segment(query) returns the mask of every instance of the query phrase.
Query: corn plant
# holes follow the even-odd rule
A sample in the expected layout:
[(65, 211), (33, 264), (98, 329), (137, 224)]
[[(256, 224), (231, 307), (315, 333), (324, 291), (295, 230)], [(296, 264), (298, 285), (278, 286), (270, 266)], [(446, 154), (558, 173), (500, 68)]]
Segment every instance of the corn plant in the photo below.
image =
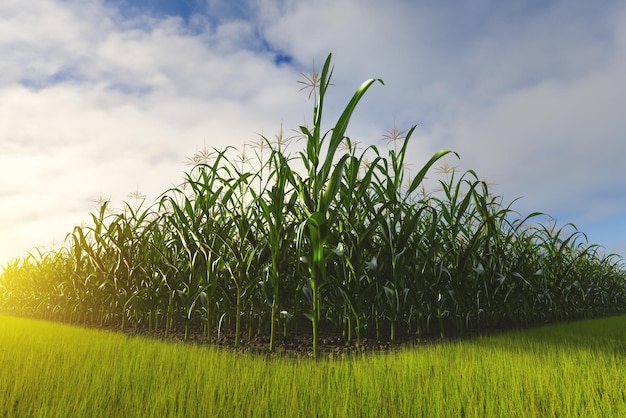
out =
[(168, 323), (167, 332), (171, 325), (177, 301), (182, 303), (185, 325), (185, 339), (188, 335), (190, 322), (195, 312), (205, 321), (205, 332), (209, 338), (213, 324), (217, 322), (213, 314), (216, 303), (215, 298), (219, 284), (219, 272), (224, 262), (221, 254), (224, 244), (221, 238), (229, 233), (228, 228), (222, 221), (223, 210), (218, 203), (223, 198), (228, 199), (229, 193), (219, 174), (220, 165), (225, 158), (225, 152), (218, 152), (212, 165), (204, 162), (195, 166), (193, 172), (187, 175), (183, 185), (191, 190), (189, 192), (180, 187), (171, 189), (163, 195), (159, 203), (164, 213), (163, 217), (166, 228), (169, 232), (161, 240), (156, 242), (156, 248), (164, 259), (162, 264), (169, 267), (163, 277), (169, 281)]
[[(376, 147), (371, 147), (362, 152), (358, 158), (355, 154), (356, 148), (350, 141), (346, 139), (351, 156), (347, 161), (339, 192), (336, 242), (333, 251), (341, 260), (339, 264), (340, 271), (334, 285), (338, 290), (343, 304), (346, 327), (345, 333), (348, 341), (352, 340), (353, 329), (356, 331), (356, 345), (360, 345), (363, 326), (366, 321), (367, 307), (374, 303), (375, 285), (370, 273), (375, 267), (374, 235), (379, 221), (379, 216), (376, 206), (375, 195), (372, 190), (372, 182), (375, 178), (374, 173), (378, 169), (377, 164), (380, 159)], [(366, 164), (366, 155), (371, 150), (377, 155), (373, 161)], [(352, 320), (356, 323), (353, 328)]]
[(257, 201), (260, 217), (267, 228), (265, 235), (270, 258), (267, 268), (266, 280), (262, 282), (264, 300), (271, 306), (270, 319), (270, 337), (269, 350), (274, 352), (275, 346), (277, 317), (279, 310), (279, 300), (281, 289), (285, 286), (283, 283), (289, 271), (284, 266), (289, 263), (289, 258), (295, 254), (291, 251), (296, 232), (293, 216), (297, 195), (288, 189), (288, 185), (294, 182), (289, 162), (279, 150), (273, 149), (269, 160), (271, 169), (269, 181), (274, 180), (273, 185), (263, 194), (259, 194)]
[[(370, 87), (381, 80), (369, 79), (360, 85), (330, 129), (325, 130), (324, 106), (328, 96), (333, 71), (329, 54), (320, 74), (314, 72), (304, 83), (314, 101), (312, 125), (298, 127), (305, 145), (293, 154), (281, 132), (274, 143), (261, 136), (254, 160), (243, 149), (201, 150), (189, 159), (193, 167), (185, 173), (181, 184), (165, 191), (151, 207), (135, 194), (135, 204), (124, 203), (121, 210), (114, 210), (106, 200), (91, 215), (90, 222), (73, 229), (60, 249), (34, 251), (6, 265), (0, 276), (0, 312), (127, 330), (136, 329), (167, 336), (181, 332), (185, 340), (200, 329), (207, 342), (233, 334), (235, 348), (256, 335), (269, 336), (268, 350), (275, 351), (280, 339), (278, 329), (282, 324), (282, 337), (297, 331), (301, 320), (311, 321), (312, 355), (318, 359), (321, 332), (341, 332), (347, 341), (360, 346), (364, 337), (392, 342), (430, 334), (444, 335), (488, 328), (517, 326), (623, 312), (626, 305), (626, 275), (622, 259), (587, 241), (586, 235), (571, 225), (539, 222), (540, 211), (523, 217), (502, 201), (472, 169), (460, 174), (441, 159), (458, 155), (445, 149), (436, 153), (410, 179), (406, 165), (409, 144), (416, 127), (405, 131), (394, 128), (382, 137), (388, 141), (387, 153), (372, 144), (363, 150), (346, 134), (351, 116)], [(440, 164), (437, 190), (425, 190), (424, 179)]]
[(366, 81), (357, 90), (332, 129), (322, 134), (322, 121), (324, 101), (332, 74), (330, 54), (323, 67), (317, 86), (312, 86), (315, 93), (315, 101), (313, 113), (313, 130), (301, 125), (300, 129), (306, 140), (306, 150), (300, 153), (300, 160), (307, 172), (305, 178), (295, 175), (293, 185), (301, 199), (306, 216), (301, 225), (299, 232), (299, 243), (305, 241), (309, 248), (305, 257), (310, 276), (308, 283), (312, 297), (311, 317), (313, 336), (313, 357), (318, 358), (318, 326), (320, 318), (321, 304), (320, 290), (326, 283), (327, 264), (332, 254), (326, 246), (329, 236), (337, 221), (337, 210), (332, 206), (340, 187), (344, 167), (349, 157), (348, 153), (339, 157), (339, 161), (334, 161), (340, 145), (344, 140), (349, 121), (358, 103), (368, 89), (377, 80), (371, 79)]

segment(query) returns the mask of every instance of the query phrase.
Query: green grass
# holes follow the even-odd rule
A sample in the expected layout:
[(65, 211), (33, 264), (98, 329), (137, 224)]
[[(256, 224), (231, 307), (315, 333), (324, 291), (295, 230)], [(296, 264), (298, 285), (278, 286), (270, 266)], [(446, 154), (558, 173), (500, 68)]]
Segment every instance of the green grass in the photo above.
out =
[(538, 416), (624, 416), (626, 409), (626, 316), (569, 323), (438, 345), (403, 349), (392, 353), (367, 355), (316, 362), (308, 358), (272, 358), (180, 343), (170, 343), (40, 321), (0, 316), (0, 416), (38, 417), (159, 416), (261, 416), (350, 416), (438, 416)]

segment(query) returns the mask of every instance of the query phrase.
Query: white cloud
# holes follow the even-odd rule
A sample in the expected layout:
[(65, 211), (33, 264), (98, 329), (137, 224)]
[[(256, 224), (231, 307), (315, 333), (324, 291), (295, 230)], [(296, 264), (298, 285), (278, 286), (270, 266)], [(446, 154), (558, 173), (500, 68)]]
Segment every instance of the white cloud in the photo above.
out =
[(626, 87), (620, 80), (626, 69), (621, 61), (578, 78), (564, 82), (546, 81), (524, 89), (519, 89), (494, 97), (493, 103), (483, 106), (476, 106), (471, 102), (466, 103), (465, 108), (455, 110), (459, 116), (453, 127), (441, 127), (443, 137), (452, 140), (470, 165), (480, 167), (485, 174), (518, 195), (534, 196), (530, 203), (542, 202), (547, 209), (556, 212), (579, 211), (595, 211), (594, 204), (604, 205), (601, 200), (589, 200), (590, 195), (599, 188), (607, 187), (617, 191), (626, 187), (621, 176), (615, 175), (626, 149), (622, 136), (626, 129), (626, 121), (619, 115), (626, 106)]
[[(317, 1), (269, 0), (242, 3), (248, 8), (223, 10), (214, 2), (206, 0), (207, 15), (195, 14), (186, 19), (127, 13), (99, 0), (79, 1), (40, 0), (36, 2), (3, 1), (0, 7), (0, 192), (0, 262), (48, 240), (59, 240), (87, 215), (99, 194), (119, 200), (137, 188), (153, 196), (180, 180), (184, 159), (200, 147), (236, 145), (255, 139), (255, 132), (273, 136), (282, 121), (288, 130), (309, 119), (310, 108), (295, 82), (314, 62), (318, 70), (329, 51), (334, 53), (335, 72), (327, 110), (329, 123), (365, 78), (382, 77), (387, 85), (372, 87), (354, 116), (351, 137), (383, 147), (380, 137), (396, 120), (400, 129), (419, 123), (410, 152), (414, 170), (439, 148), (451, 148), (461, 153), (461, 165), (489, 178), (508, 199), (523, 196), (523, 209), (575, 214), (582, 219), (599, 219), (624, 210), (624, 183), (616, 173), (625, 151), (623, 143), (626, 59), (626, 14), (619, 2), (607, 2), (603, 7), (582, 0), (545, 3), (479, 1), (463, 5), (395, 0), (390, 1), (322, 0)], [(275, 66), (275, 51), (294, 58), (293, 66)]]
[(423, 2), (359, 2), (343, 1), (287, 2), (282, 15), (271, 14), (266, 34), (271, 41), (303, 63), (334, 51), (339, 83), (345, 85), (372, 76), (381, 76), (386, 82), (384, 89), (372, 91), (360, 110), (366, 115), (354, 121), (361, 125), (376, 114), (378, 127), (396, 117), (403, 128), (417, 121), (421, 126), (418, 130), (421, 151), (413, 160), (426, 160), (428, 153), (440, 148), (452, 148), (461, 154), (461, 167), (474, 169), (495, 183), (495, 191), (505, 195), (507, 201), (525, 195), (514, 207), (526, 212), (539, 210), (554, 214), (561, 221), (588, 224), (595, 219), (626, 212), (624, 199), (626, 184), (618, 171), (626, 151), (626, 123), (621, 114), (626, 106), (626, 87), (622, 75), (626, 74), (625, 9), (620, 2), (593, 3), (578, 1), (542, 3), (484, 1), (480, 2), (428, 5)]
[(0, 260), (18, 256), (28, 249), (54, 240), (58, 242), (95, 207), (94, 200), (100, 196), (113, 198), (118, 204), (137, 188), (152, 199), (182, 179), (185, 159), (202, 146), (221, 148), (256, 139), (256, 133), (263, 131), (271, 135), (279, 127), (282, 117), (299, 122), (303, 103), (296, 94), (295, 73), (272, 66), (272, 60), (260, 53), (236, 48), (238, 32), (229, 30), (198, 32), (194, 35), (176, 18), (159, 19), (144, 17), (124, 19), (115, 11), (95, 1), (77, 4), (42, 0), (37, 6), (1, 5), (0, 52), (3, 56), (0, 84), (0, 148), (0, 179), (0, 228), (4, 231), (0, 248)]
[[(421, 122), (423, 135), (433, 148), (452, 148), (460, 152), (462, 166), (476, 170), (498, 184), (497, 189), (511, 199), (528, 195), (521, 203), (526, 209), (556, 212), (596, 213), (605, 202), (598, 200), (596, 208), (589, 197), (599, 186), (619, 190), (625, 187), (621, 177), (614, 174), (626, 149), (623, 139), (626, 123), (620, 113), (626, 106), (624, 24), (617, 3), (607, 3), (606, 8), (586, 2), (555, 2), (548, 5), (530, 5), (524, 2), (481, 2), (463, 5), (429, 7), (419, 2), (358, 2), (340, 1), (292, 3), (267, 31), (268, 38), (302, 61), (330, 50), (335, 52), (338, 73), (350, 79), (358, 75), (383, 77), (388, 83), (382, 92), (371, 93), (379, 105), (364, 104), (367, 116), (398, 117), (403, 124)], [(334, 21), (328, 16), (343, 16)], [(625, 209), (617, 204), (614, 210)]]

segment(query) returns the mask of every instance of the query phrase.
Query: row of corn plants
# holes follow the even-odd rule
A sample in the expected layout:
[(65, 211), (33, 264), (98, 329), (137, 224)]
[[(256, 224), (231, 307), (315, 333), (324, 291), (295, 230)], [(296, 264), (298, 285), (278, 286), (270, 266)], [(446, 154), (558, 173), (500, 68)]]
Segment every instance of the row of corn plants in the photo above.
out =
[(625, 272), (620, 256), (604, 254), (601, 247), (587, 243), (586, 236), (572, 225), (557, 228), (555, 222), (541, 223), (541, 212), (522, 217), (489, 190), (489, 185), (471, 170), (461, 174), (444, 162), (437, 188), (427, 192), (423, 181), (434, 166), (457, 154), (446, 150), (438, 152), (412, 177), (405, 168), (409, 141), (416, 127), (404, 132), (394, 128), (384, 137), (390, 141), (385, 151), (373, 145), (361, 150), (346, 134), (350, 118), (366, 91), (381, 80), (369, 79), (359, 87), (331, 129), (324, 129), (323, 112), (332, 72), (330, 55), (320, 72), (307, 77), (305, 87), (313, 98), (313, 127), (300, 126), (296, 134), (305, 146), (292, 153), (294, 138), (285, 139), (282, 132), (273, 140), (264, 137), (253, 147), (197, 152), (180, 186), (166, 190), (152, 206), (140, 198), (115, 211), (105, 201), (91, 217), (91, 224), (78, 226), (68, 235), (64, 248), (47, 251), (38, 250), (5, 266), (0, 281), (0, 310), (7, 313), (125, 329), (138, 327), (165, 334), (201, 329), (208, 340), (232, 330), (236, 348), (246, 335), (269, 335), (269, 351), (289, 332), (295, 332), (304, 320), (310, 321), (313, 356), (318, 357), (320, 332), (338, 331), (357, 346), (364, 336), (392, 341), (434, 332), (444, 337), (446, 333), (603, 315), (623, 311), (626, 306)]

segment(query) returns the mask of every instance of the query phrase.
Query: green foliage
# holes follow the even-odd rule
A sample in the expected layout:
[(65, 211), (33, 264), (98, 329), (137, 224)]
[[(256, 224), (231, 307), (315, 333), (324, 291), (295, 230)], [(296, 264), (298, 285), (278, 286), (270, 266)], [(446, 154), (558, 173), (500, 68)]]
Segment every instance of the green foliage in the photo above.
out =
[(146, 207), (142, 201), (113, 212), (106, 201), (92, 216), (90, 225), (78, 226), (68, 235), (65, 247), (52, 251), (37, 251), (7, 265), (0, 279), (0, 312), (122, 329), (140, 328), (166, 336), (181, 329), (186, 339), (192, 330), (202, 330), (208, 342), (234, 331), (233, 346), (256, 335), (269, 335), (269, 350), (273, 352), (280, 338), (276, 329), (282, 325), (283, 335), (302, 331), (302, 319), (311, 321), (313, 356), (319, 356), (320, 329), (343, 333), (347, 341), (359, 345), (364, 337), (395, 341), (436, 332), (442, 337), (448, 333), (523, 325), (623, 312), (626, 307), (625, 273), (621, 257), (603, 254), (601, 247), (587, 244), (585, 235), (571, 225), (529, 224), (542, 216), (538, 212), (522, 218), (490, 192), (487, 183), (470, 170), (460, 175), (445, 162), (440, 170), (439, 190), (426, 192), (423, 179), (443, 158), (457, 155), (445, 149), (434, 154), (410, 179), (404, 166), (414, 126), (405, 133), (394, 128), (386, 137), (392, 145), (385, 156), (375, 145), (359, 152), (355, 142), (346, 136), (350, 118), (375, 79), (362, 83), (330, 130), (324, 131), (323, 110), (333, 69), (329, 55), (320, 74), (308, 78), (313, 96), (313, 126), (298, 129), (306, 143), (293, 157), (281, 132), (275, 141), (262, 137), (253, 158), (232, 148), (198, 153), (181, 185), (166, 191), (154, 205)]

